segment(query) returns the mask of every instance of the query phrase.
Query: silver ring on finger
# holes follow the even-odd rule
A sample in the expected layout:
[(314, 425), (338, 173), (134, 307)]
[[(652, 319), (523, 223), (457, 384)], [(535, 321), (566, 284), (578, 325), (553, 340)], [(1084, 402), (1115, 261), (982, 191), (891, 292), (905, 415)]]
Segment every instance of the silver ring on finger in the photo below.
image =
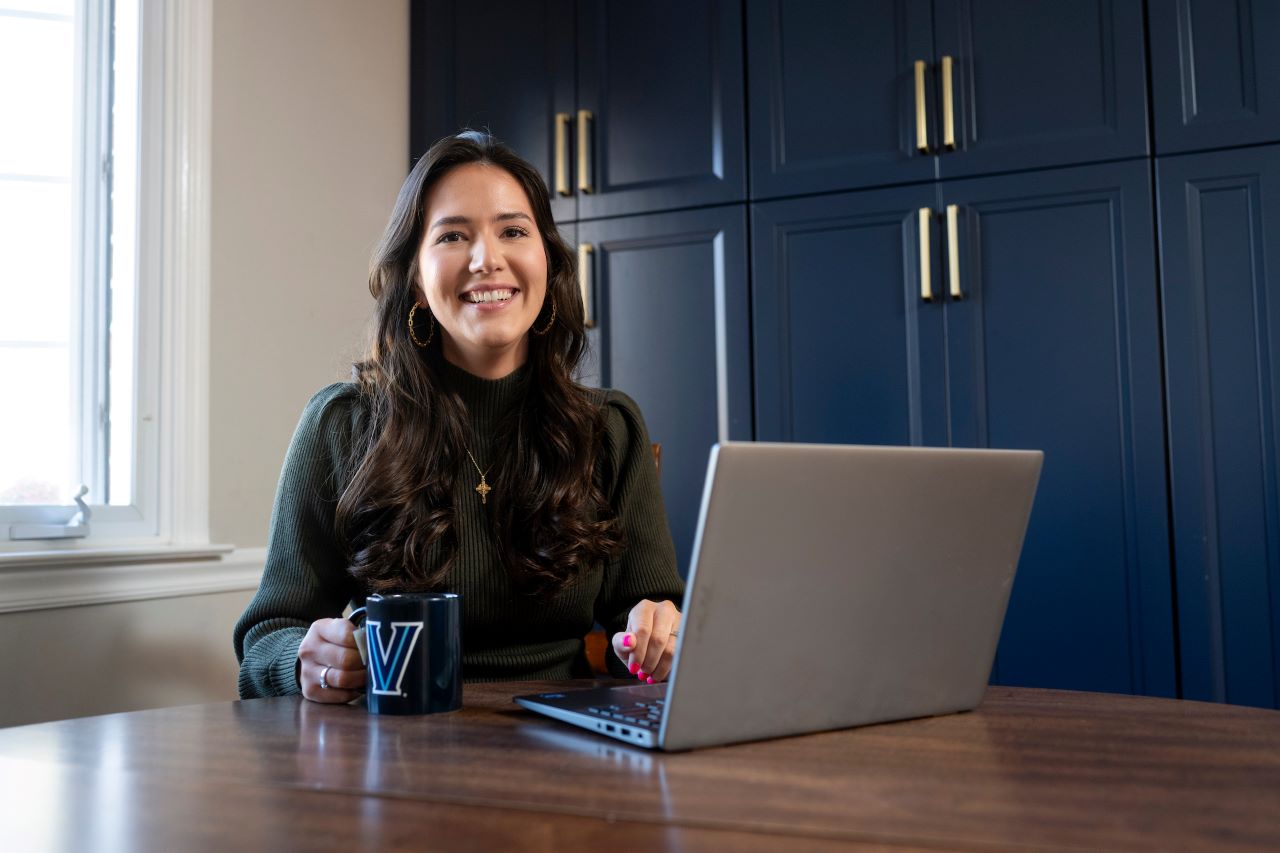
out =
[(332, 667), (333, 666), (326, 666), (322, 671), (319, 684), (320, 688), (324, 690), (330, 689), (330, 686), (327, 680), (327, 676)]

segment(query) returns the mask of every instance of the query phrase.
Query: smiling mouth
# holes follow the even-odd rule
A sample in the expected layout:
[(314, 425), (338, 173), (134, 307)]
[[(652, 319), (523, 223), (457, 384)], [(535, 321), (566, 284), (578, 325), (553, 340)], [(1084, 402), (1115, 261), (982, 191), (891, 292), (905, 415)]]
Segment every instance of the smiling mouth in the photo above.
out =
[(474, 304), (478, 304), (508, 301), (514, 297), (516, 291), (509, 289), (494, 289), (496, 290), (473, 291), (462, 295), (463, 301)]

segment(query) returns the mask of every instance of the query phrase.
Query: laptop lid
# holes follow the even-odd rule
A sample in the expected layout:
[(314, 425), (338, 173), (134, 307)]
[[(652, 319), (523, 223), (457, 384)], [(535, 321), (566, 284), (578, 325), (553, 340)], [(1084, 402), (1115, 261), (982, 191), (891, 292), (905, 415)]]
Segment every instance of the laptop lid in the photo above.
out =
[(660, 747), (674, 750), (780, 736), (971, 709), (981, 701), (988, 680), (1042, 462), (1042, 452), (727, 442), (712, 449), (666, 709), (658, 740)]

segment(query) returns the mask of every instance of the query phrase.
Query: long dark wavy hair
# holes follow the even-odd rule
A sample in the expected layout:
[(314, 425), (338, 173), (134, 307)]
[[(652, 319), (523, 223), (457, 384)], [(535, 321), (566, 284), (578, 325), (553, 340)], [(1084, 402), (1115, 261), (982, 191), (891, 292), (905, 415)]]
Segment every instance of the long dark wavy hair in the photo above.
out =
[[(443, 379), (442, 331), (424, 349), (413, 345), (407, 319), (418, 297), (418, 253), (426, 225), (426, 200), (430, 188), (455, 166), (477, 162), (502, 168), (521, 184), (529, 200), (548, 259), (547, 297), (532, 327), (547, 333), (529, 336), (527, 370), (518, 393), (519, 403), (495, 428), (495, 439), (505, 451), (492, 470), (494, 489), (486, 507), (499, 553), (517, 589), (529, 593), (551, 594), (571, 584), (587, 568), (618, 553), (622, 545), (620, 528), (594, 475), (605, 425), (599, 397), (572, 380), (586, 347), (582, 304), (577, 292), (575, 258), (555, 228), (546, 187), (538, 171), (487, 133), (467, 131), (437, 142), (415, 165), (399, 192), (392, 215), (371, 260), (369, 288), (376, 302), (371, 337), (365, 357), (353, 365), (353, 377), (367, 406), (368, 420), (353, 444), (352, 477), (337, 503), (335, 524), (348, 552), (350, 574), (371, 591), (420, 591), (441, 587), (457, 557), (458, 538), (453, 494), (458, 473), (464, 464), (469, 415), (463, 402)], [(421, 307), (414, 324), (419, 331), (426, 325)]]

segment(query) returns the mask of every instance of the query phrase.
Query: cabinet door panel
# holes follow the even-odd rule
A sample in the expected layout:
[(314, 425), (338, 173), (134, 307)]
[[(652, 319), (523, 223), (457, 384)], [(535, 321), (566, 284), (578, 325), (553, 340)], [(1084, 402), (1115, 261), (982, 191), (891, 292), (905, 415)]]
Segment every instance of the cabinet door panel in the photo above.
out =
[(1280, 446), (1280, 215), (1280, 145), (1253, 149), (1162, 158), (1159, 163), (1170, 446), (1183, 697), (1274, 707), (1280, 702)]
[(690, 4), (674, 2), (614, 3), (586, 0), (579, 7), (578, 108), (591, 110), (589, 153), (593, 192), (579, 194), (579, 217), (585, 219), (744, 200), (746, 196), (744, 101), (742, 61), (742, 20), (740, 3), (721, 0)]
[(1150, 0), (1149, 27), (1152, 57), (1154, 121), (1157, 153), (1165, 153), (1280, 140), (1280, 53), (1274, 47), (1280, 39), (1280, 0)]
[(415, 0), (412, 7), (411, 114), (411, 161), (415, 161), (437, 140), (465, 128), (486, 129), (538, 168), (552, 193), (552, 213), (558, 222), (577, 217), (577, 197), (556, 195), (555, 170), (555, 113), (573, 113), (575, 107), (574, 8), (572, 0), (541, 0), (504, 6), (500, 15), (489, 6), (450, 0)]
[[(876, 2), (786, 2), (782, 0), (747, 0), (752, 199), (811, 192), (928, 180), (935, 178), (935, 156), (917, 153), (914, 61), (933, 61), (931, 4), (926, 0), (880, 0)], [(927, 109), (926, 128), (937, 142), (935, 115)], [(933, 84), (929, 76), (926, 105), (932, 104)]]
[(943, 186), (943, 202), (960, 206), (961, 300), (946, 303), (952, 437), (955, 445), (1043, 449), (1044, 467), (1000, 643), (994, 678), (998, 683), (1168, 695), (1175, 692), (1165, 468), (1150, 183), (1146, 161), (957, 182)]
[(1064, 3), (1059, 0), (937, 0), (935, 42), (938, 56), (949, 55), (955, 59), (954, 85), (957, 151), (944, 153), (938, 158), (941, 177), (982, 174), (1144, 155), (1147, 151), (1145, 46), (1141, 0), (1097, 0), (1087, 3)]
[[(758, 439), (776, 441), (907, 445), (946, 444), (942, 369), (942, 305), (921, 300), (918, 209), (934, 207), (936, 189), (927, 186), (755, 204), (752, 215), (754, 336)], [(933, 227), (923, 234), (937, 258)]]
[(711, 445), (722, 439), (752, 439), (745, 208), (737, 206), (579, 223), (579, 241), (593, 246), (594, 289), (599, 330), (601, 379), (604, 385), (630, 394), (642, 408), (652, 441), (662, 444), (662, 486), (681, 571), (687, 572)]

